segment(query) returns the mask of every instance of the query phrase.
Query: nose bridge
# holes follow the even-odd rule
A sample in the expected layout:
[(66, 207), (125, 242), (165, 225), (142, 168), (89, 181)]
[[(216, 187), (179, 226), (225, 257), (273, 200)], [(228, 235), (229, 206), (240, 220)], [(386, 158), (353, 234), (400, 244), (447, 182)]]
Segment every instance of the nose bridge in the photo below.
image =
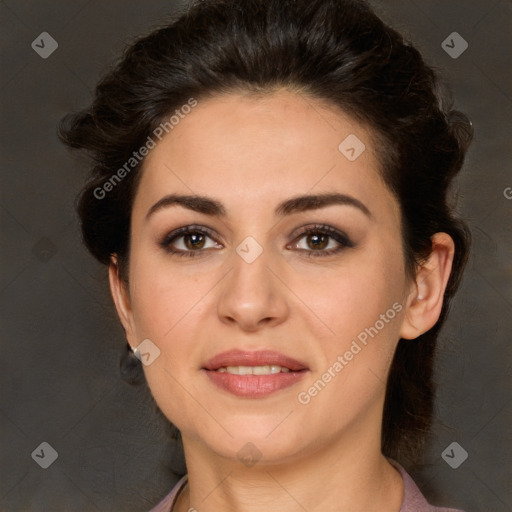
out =
[(288, 312), (288, 306), (284, 291), (268, 268), (276, 265), (271, 248), (264, 248), (255, 238), (248, 236), (237, 247), (232, 257), (233, 268), (224, 284), (218, 303), (218, 314), (224, 322), (237, 323), (245, 330), (255, 330), (261, 325), (270, 323), (275, 324), (282, 323)]
[(270, 284), (268, 282), (269, 272), (267, 267), (271, 262), (271, 252), (270, 248), (261, 246), (253, 237), (247, 237), (236, 247), (236, 254), (233, 255), (233, 266), (232, 279), (240, 284), (252, 286), (255, 284), (259, 285), (263, 288), (268, 288)]

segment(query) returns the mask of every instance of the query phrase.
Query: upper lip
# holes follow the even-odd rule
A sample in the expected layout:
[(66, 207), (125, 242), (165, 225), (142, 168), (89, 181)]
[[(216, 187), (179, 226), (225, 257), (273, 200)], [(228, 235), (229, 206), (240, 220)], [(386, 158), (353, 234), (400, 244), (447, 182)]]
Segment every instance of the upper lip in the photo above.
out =
[(234, 366), (257, 366), (276, 365), (290, 369), (292, 371), (306, 370), (307, 366), (299, 361), (277, 352), (268, 350), (252, 351), (230, 350), (216, 355), (209, 360), (204, 364), (203, 368), (207, 370), (216, 370), (223, 367)]

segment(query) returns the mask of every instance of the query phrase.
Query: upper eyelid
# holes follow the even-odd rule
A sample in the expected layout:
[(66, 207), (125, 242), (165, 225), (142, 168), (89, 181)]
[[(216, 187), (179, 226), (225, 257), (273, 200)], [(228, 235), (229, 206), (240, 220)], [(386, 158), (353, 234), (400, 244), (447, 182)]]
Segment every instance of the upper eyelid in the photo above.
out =
[(177, 237), (184, 236), (191, 233), (201, 233), (209, 236), (214, 239), (216, 238), (216, 233), (213, 229), (206, 226), (202, 226), (193, 224), (195, 225), (189, 225), (180, 227), (168, 232), (164, 235), (163, 239), (171, 239)]
[[(356, 245), (348, 234), (342, 230), (328, 226), (315, 225), (317, 226), (313, 226), (307, 227), (302, 231), (295, 235), (291, 243), (295, 243), (302, 238), (308, 234), (317, 232), (322, 233), (326, 235), (337, 243), (346, 248), (352, 248)], [(313, 253), (317, 252), (327, 254), (330, 252), (328, 251), (316, 250), (309, 250), (301, 249), (304, 251), (309, 253)]]

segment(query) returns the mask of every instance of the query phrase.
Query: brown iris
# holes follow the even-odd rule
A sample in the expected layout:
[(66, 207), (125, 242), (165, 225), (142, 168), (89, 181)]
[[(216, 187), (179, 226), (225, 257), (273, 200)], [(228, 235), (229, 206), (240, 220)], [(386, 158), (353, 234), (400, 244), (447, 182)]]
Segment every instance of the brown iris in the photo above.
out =
[(329, 235), (319, 234), (311, 234), (309, 235), (308, 235), (306, 240), (309, 247), (315, 250), (324, 249), (328, 244)]
[(201, 234), (197, 233), (192, 233), (184, 236), (184, 241), (187, 248), (192, 250), (196, 249), (200, 249), (204, 247), (205, 241), (205, 236)]

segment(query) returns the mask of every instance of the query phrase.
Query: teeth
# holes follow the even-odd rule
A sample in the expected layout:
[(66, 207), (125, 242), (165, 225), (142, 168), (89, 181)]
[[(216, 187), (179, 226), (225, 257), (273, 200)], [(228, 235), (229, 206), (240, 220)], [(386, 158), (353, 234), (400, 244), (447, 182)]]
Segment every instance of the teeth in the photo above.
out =
[(263, 366), (234, 366), (222, 367), (216, 370), (217, 372), (224, 373), (228, 373), (238, 375), (268, 375), (280, 373), (282, 372), (285, 373), (290, 371), (289, 368), (278, 366), (280, 365), (267, 365)]

